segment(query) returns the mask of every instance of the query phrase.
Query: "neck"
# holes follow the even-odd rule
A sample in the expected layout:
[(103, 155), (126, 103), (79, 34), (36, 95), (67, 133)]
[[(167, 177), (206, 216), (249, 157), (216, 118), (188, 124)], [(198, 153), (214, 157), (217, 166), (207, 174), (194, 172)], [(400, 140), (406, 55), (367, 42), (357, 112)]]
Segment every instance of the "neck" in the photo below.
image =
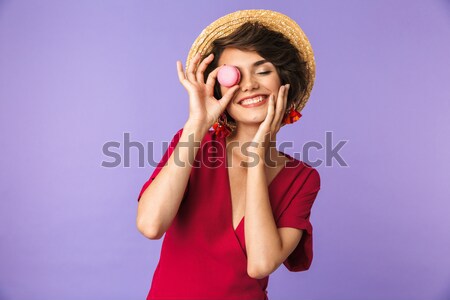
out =
[(257, 132), (259, 128), (260, 124), (242, 124), (238, 123), (235, 130), (231, 133), (231, 135), (227, 137), (227, 142), (239, 142), (239, 146), (245, 143), (250, 143), (253, 139)]

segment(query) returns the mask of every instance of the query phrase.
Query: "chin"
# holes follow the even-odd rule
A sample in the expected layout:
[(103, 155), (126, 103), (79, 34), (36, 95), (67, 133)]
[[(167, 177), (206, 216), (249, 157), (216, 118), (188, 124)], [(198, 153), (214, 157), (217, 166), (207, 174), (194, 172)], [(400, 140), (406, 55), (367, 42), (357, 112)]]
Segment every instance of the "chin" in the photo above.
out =
[(230, 115), (237, 123), (250, 124), (258, 124), (262, 123), (265, 119), (267, 115), (267, 110), (262, 111), (264, 112), (259, 112), (249, 113), (243, 116), (245, 117), (242, 118), (238, 117), (237, 118), (235, 114), (230, 114)]
[(243, 120), (239, 120), (238, 123), (240, 123), (244, 125), (259, 125), (263, 122), (265, 118), (259, 118), (259, 117), (257, 118), (247, 119)]

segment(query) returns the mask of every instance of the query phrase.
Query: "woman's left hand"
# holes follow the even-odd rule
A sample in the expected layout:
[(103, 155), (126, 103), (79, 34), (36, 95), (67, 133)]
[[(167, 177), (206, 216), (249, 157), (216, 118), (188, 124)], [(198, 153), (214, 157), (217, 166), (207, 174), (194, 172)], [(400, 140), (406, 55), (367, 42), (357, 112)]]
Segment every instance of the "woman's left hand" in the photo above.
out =
[(290, 84), (280, 86), (278, 93), (276, 101), (275, 99), (275, 95), (271, 94), (269, 97), (268, 109), (267, 114), (265, 120), (261, 124), (259, 128), (252, 141), (252, 145), (254, 145), (254, 149), (261, 154), (265, 154), (272, 145), (276, 140), (276, 135), (281, 127), (285, 112), (286, 108), (288, 92)]

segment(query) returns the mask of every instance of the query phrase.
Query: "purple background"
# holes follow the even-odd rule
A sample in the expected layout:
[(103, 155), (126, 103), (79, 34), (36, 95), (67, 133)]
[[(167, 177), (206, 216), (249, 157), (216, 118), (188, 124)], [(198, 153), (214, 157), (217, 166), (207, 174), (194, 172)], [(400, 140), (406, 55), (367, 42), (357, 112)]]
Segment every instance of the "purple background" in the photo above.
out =
[[(290, 273), (282, 266), (270, 277), (269, 299), (450, 299), (450, 190), (449, 186), (450, 40), (450, 1), (350, 1), (164, 1), (0, 1), (0, 120), (1, 124), (0, 191), (0, 299), (145, 299), (159, 255), (161, 241), (149, 241), (139, 234), (135, 225), (138, 192), (153, 170), (152, 166), (139, 167), (137, 149), (131, 149), (131, 167), (104, 168), (100, 163), (111, 160), (102, 153), (102, 145), (110, 140), (122, 143), (126, 131), (134, 142), (156, 141), (155, 159), (160, 161), (162, 141), (167, 141), (187, 121), (189, 100), (176, 75), (176, 59), (184, 60), (192, 43), (203, 28), (218, 17), (239, 9), (261, 8), (277, 10), (298, 21), (312, 42), (317, 64), (317, 78), (311, 99), (304, 110), (302, 120), (281, 130), (279, 140), (293, 140), (296, 146), (287, 153), (300, 152), (304, 142), (313, 141), (325, 144), (325, 132), (333, 132), (333, 143), (348, 141), (340, 152), (349, 167), (319, 165), (322, 187), (312, 212), (315, 258), (308, 272)], [(311, 160), (326, 158), (325, 150), (311, 151)]]

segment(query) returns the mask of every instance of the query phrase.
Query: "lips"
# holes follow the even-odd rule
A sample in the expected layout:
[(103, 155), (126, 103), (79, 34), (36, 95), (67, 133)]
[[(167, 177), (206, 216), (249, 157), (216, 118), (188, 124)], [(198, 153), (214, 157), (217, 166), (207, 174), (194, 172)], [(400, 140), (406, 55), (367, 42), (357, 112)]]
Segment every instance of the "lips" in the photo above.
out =
[(257, 94), (259, 95), (254, 95), (247, 97), (243, 98), (237, 102), (239, 103), (237, 104), (244, 105), (249, 105), (249, 104), (261, 102), (263, 100), (268, 96), (263, 94)]
[(265, 105), (268, 99), (268, 96), (266, 95), (257, 95), (259, 96), (247, 97), (245, 98), (240, 100), (238, 103), (240, 105), (244, 108), (250, 108), (257, 107)]

